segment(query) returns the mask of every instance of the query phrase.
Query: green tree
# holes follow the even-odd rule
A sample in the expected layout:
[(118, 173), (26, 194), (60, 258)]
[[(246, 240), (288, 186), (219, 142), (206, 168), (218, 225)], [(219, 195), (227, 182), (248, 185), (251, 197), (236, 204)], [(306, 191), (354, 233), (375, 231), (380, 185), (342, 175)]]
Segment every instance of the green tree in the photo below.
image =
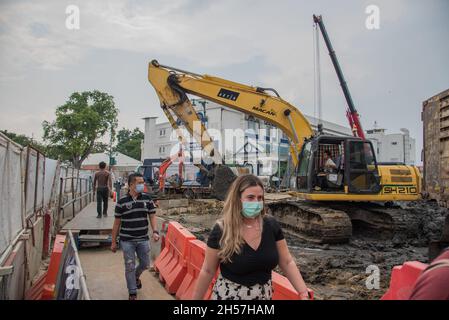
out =
[(57, 107), (56, 112), (56, 120), (50, 123), (47, 121), (43, 121), (44, 136), (44, 140), (47, 144), (48, 153), (54, 157), (64, 161), (70, 161), (75, 168), (80, 168), (82, 163), (90, 153), (104, 149), (106, 145), (99, 141), (106, 133), (110, 133), (113, 141), (115, 138), (115, 131), (118, 123), (117, 119), (118, 111), (111, 95), (96, 90), (88, 92), (76, 92), (72, 94), (64, 105)]
[(132, 158), (139, 160), (141, 159), (141, 143), (144, 138), (144, 134), (139, 128), (135, 128), (133, 131), (123, 128), (118, 131), (117, 138), (117, 146), (115, 147), (115, 151), (122, 153), (131, 157)]

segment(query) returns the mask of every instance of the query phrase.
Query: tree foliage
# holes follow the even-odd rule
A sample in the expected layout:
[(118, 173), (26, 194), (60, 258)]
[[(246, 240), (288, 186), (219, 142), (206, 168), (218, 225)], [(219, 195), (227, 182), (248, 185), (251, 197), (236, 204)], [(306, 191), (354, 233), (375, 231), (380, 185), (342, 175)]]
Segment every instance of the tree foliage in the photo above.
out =
[(144, 134), (138, 127), (131, 131), (125, 128), (122, 129), (118, 131), (117, 138), (117, 146), (115, 147), (115, 151), (122, 153), (132, 158), (139, 160), (141, 159), (141, 143), (144, 138)]
[(75, 168), (80, 168), (82, 163), (90, 153), (97, 151), (106, 149), (106, 145), (99, 140), (107, 134), (105, 133), (110, 133), (113, 141), (115, 138), (115, 131), (118, 123), (117, 119), (118, 111), (111, 95), (96, 90), (88, 92), (76, 92), (72, 94), (64, 105), (57, 107), (56, 112), (56, 120), (52, 122), (43, 121), (44, 136), (44, 140), (47, 144), (47, 149), (49, 153), (63, 161), (66, 160), (71, 162)]

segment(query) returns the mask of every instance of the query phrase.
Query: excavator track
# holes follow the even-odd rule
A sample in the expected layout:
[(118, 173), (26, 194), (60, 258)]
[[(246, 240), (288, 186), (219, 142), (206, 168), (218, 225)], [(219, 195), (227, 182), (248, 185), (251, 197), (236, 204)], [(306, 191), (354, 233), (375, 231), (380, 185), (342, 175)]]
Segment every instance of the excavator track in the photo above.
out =
[(310, 242), (319, 243), (345, 243), (353, 236), (353, 232), (359, 235), (383, 239), (392, 239), (396, 237), (410, 239), (419, 235), (420, 221), (420, 216), (415, 212), (396, 206), (387, 206), (375, 203), (337, 202), (318, 203), (290, 198), (286, 199), (277, 199), (265, 200), (269, 209), (269, 213), (275, 216), (286, 232)]
[(286, 232), (310, 242), (321, 243), (341, 243), (348, 242), (352, 234), (352, 225), (349, 216), (343, 211), (316, 204), (306, 202), (299, 200), (285, 200), (275, 201), (266, 200), (270, 214), (276, 217), (283, 228)]
[(395, 237), (407, 238), (408, 239), (415, 237), (419, 234), (420, 222), (420, 216), (414, 211), (402, 208), (398, 205), (394, 206), (387, 206), (377, 203), (335, 203), (329, 204), (331, 208), (343, 211), (347, 213), (351, 220), (353, 225), (353, 230), (357, 227), (359, 233), (369, 235), (374, 235), (378, 238), (385, 239), (391, 239)]

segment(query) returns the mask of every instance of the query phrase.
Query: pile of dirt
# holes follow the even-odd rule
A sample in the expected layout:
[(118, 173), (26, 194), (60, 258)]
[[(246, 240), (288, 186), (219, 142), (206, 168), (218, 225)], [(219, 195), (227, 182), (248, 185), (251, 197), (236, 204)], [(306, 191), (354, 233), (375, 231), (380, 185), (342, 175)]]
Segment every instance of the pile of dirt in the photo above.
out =
[[(395, 265), (400, 265), (406, 261), (414, 260), (427, 262), (427, 247), (415, 247), (408, 245), (395, 247), (391, 241), (377, 241), (370, 239), (354, 238), (347, 244), (341, 245), (315, 245), (306, 243), (299, 239), (287, 235), (286, 239), (291, 253), (300, 269), (306, 283), (315, 291), (317, 299), (349, 299), (353, 300), (364, 299), (379, 299), (386, 291), (389, 285), (391, 270)], [(379, 272), (379, 287), (370, 289), (367, 285), (368, 278), (372, 273), (371, 268), (377, 268)]]
[(439, 240), (441, 237), (445, 221), (445, 217), (449, 214), (449, 209), (438, 206), (437, 201), (415, 201), (413, 202), (404, 203), (403, 207), (415, 215), (419, 217), (417, 229), (419, 230), (417, 235), (417, 239), (411, 242), (416, 245), (419, 245), (417, 242), (421, 241), (420, 245), (425, 245), (430, 241), (435, 240)]

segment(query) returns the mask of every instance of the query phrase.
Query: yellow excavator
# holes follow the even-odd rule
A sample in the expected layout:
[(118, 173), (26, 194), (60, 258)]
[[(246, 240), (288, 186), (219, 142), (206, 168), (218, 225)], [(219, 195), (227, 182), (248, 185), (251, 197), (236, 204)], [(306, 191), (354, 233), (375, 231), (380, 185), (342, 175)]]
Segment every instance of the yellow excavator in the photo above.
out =
[[(290, 155), (295, 169), (290, 187), (293, 198), (270, 202), (269, 207), (272, 214), (292, 233), (307, 240), (320, 243), (336, 243), (348, 241), (352, 234), (353, 224), (361, 224), (366, 225), (376, 232), (392, 235), (402, 231), (406, 232), (409, 224), (406, 210), (389, 205), (395, 201), (412, 201), (420, 199), (421, 181), (419, 170), (414, 166), (400, 164), (390, 165), (381, 165), (377, 163), (372, 143), (359, 136), (333, 136), (320, 133), (315, 134), (310, 124), (300, 110), (283, 99), (274, 89), (250, 86), (208, 75), (203, 75), (160, 64), (155, 59), (149, 63), (148, 80), (154, 88), (160, 101), (162, 109), (172, 125), (177, 130), (181, 123), (196, 140), (217, 168), (226, 168), (213, 142), (190, 100), (188, 94), (194, 95), (263, 120), (282, 130), (290, 140)], [(334, 172), (323, 172), (324, 153), (338, 159)], [(353, 131), (357, 133), (357, 119), (353, 124)], [(354, 107), (350, 112), (356, 113)]]

